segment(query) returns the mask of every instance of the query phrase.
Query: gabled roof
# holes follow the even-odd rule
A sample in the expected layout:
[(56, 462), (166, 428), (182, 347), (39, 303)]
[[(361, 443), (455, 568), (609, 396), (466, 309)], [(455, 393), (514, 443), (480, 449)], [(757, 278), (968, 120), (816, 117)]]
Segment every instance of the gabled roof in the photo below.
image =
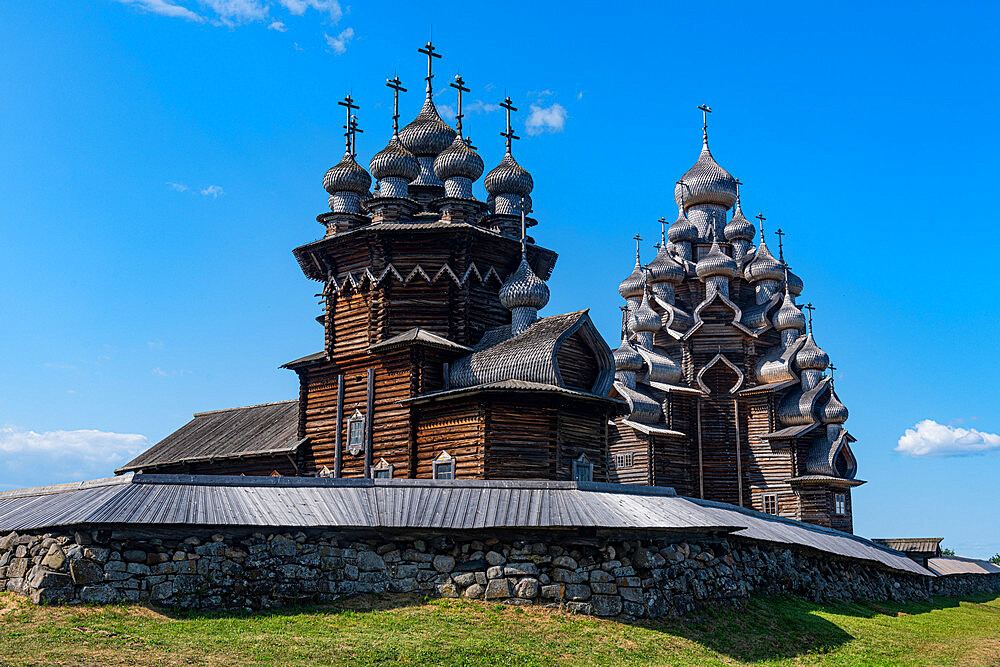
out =
[(989, 561), (953, 556), (942, 556), (927, 559), (927, 568), (939, 575), (986, 574), (1000, 574), (1000, 566)]
[(558, 364), (557, 355), (562, 344), (573, 334), (580, 332), (591, 348), (598, 366), (598, 380), (589, 392), (606, 397), (613, 381), (613, 363), (610, 350), (592, 323), (587, 310), (542, 318), (516, 336), (510, 336), (510, 327), (500, 327), (487, 331), (472, 353), (457, 360), (451, 365), (450, 382), (453, 387), (470, 387), (510, 380), (524, 381), (566, 388)]
[(293, 360), (282, 365), (281, 368), (293, 369), (304, 366), (329, 360), (329, 358), (325, 351), (321, 351)]
[(467, 353), (472, 351), (472, 348), (454, 342), (420, 327), (416, 327), (369, 347), (371, 352), (382, 352), (410, 345), (422, 345), (433, 348)]
[(893, 549), (906, 553), (935, 553), (939, 550), (940, 544), (944, 538), (873, 538), (873, 541)]
[(173, 464), (239, 458), (251, 456), (285, 454), (294, 452), (302, 442), (298, 437), (298, 399), (253, 406), (198, 413), (185, 425), (117, 470), (118, 474)]
[(560, 387), (549, 384), (518, 380), (504, 380), (494, 382), (453, 389), (432, 392), (399, 401), (403, 404), (409, 403), (422, 404), (478, 393), (498, 393), (511, 394), (540, 392), (608, 403), (624, 403), (619, 400), (586, 392)]

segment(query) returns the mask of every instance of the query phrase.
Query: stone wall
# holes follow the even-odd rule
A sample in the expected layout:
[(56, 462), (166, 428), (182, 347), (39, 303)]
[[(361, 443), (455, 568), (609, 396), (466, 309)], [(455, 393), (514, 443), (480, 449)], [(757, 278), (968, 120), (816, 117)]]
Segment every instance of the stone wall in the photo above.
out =
[(756, 591), (767, 595), (790, 593), (814, 600), (886, 600), (925, 599), (930, 594), (965, 595), (988, 590), (1000, 593), (1000, 575), (931, 578), (895, 572), (870, 564), (740, 539), (674, 538), (616, 539), (540, 536), (504, 539), (446, 535), (417, 539), (366, 538), (331, 532), (209, 533), (82, 531), (40, 534), (9, 534), (0, 539), (0, 588), (29, 596), (35, 602), (144, 602), (188, 608), (263, 608), (326, 601), (361, 593), (408, 593), (490, 600), (510, 604), (561, 607), (578, 613), (635, 618), (684, 614), (702, 606), (740, 601)]

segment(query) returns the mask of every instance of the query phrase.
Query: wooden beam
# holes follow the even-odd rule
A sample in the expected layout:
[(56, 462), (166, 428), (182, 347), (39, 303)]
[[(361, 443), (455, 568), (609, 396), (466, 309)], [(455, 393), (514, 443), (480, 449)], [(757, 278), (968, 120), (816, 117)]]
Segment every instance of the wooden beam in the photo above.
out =
[(738, 494), (738, 503), (740, 507), (744, 507), (741, 449), (740, 421), (738, 400), (734, 397), (733, 401), (734, 413), (734, 419), (736, 434), (736, 456), (737, 472)]
[(374, 376), (375, 372), (373, 368), (367, 369), (367, 380), (365, 426), (365, 446), (364, 477), (367, 478), (371, 477), (373, 453), (373, 421), (374, 399)]
[(344, 416), (344, 399), (345, 393), (344, 376), (341, 372), (338, 376), (336, 419), (334, 478), (342, 478), (343, 444), (342, 436)]
[(699, 497), (704, 499), (705, 495), (704, 490), (703, 448), (702, 437), (702, 399), (699, 395), (697, 399), (697, 422), (698, 426), (697, 430), (698, 452), (699, 478)]

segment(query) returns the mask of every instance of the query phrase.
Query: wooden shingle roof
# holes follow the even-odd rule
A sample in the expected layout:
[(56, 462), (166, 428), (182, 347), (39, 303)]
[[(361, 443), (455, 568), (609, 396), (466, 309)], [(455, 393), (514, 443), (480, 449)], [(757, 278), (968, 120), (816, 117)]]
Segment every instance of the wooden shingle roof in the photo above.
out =
[(167, 465), (264, 455), (293, 453), (302, 442), (298, 437), (298, 399), (280, 402), (207, 412), (197, 413), (191, 421), (117, 470), (117, 474), (142, 470), (150, 470)]

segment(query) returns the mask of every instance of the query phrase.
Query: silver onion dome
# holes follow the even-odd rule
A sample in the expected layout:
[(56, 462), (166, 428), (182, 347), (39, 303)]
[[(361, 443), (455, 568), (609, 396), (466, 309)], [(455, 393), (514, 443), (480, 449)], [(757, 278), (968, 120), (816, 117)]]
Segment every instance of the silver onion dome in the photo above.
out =
[(613, 357), (616, 371), (626, 371), (637, 372), (641, 370), (643, 365), (643, 359), (631, 344), (627, 340), (623, 339), (620, 347), (613, 351)]
[(744, 276), (748, 281), (753, 282), (767, 280), (780, 282), (784, 280), (785, 265), (775, 258), (770, 252), (765, 242), (762, 240), (754, 255), (754, 257), (747, 265), (744, 271)]
[(449, 178), (460, 177), (475, 181), (481, 176), (484, 170), (484, 164), (480, 156), (468, 146), (461, 136), (456, 135), (453, 142), (435, 158), (433, 168), (437, 177), (443, 181)]
[(727, 208), (732, 207), (737, 197), (737, 186), (734, 178), (715, 161), (708, 147), (707, 134), (703, 138), (703, 147), (695, 164), (684, 175), (675, 187), (675, 200), (679, 206), (689, 207), (698, 204), (715, 204)]
[(548, 302), (550, 294), (548, 286), (533, 271), (526, 258), (522, 258), (520, 264), (514, 273), (504, 282), (499, 291), (499, 298), (502, 305), (509, 310), (520, 307), (527, 307), (537, 309), (543, 308)]
[(625, 299), (638, 298), (644, 294), (646, 282), (644, 272), (638, 260), (634, 268), (630, 275), (623, 280), (619, 286), (619, 293)]
[(719, 246), (718, 242), (714, 241), (709, 253), (700, 259), (696, 265), (696, 272), (699, 278), (706, 278), (718, 276), (722, 276), (728, 278), (732, 278), (738, 276), (738, 269), (734, 260), (723, 252)]
[(387, 146), (373, 157), (369, 165), (371, 175), (378, 180), (391, 177), (402, 178), (408, 182), (416, 179), (420, 172), (420, 165), (413, 153), (406, 149), (397, 136), (393, 136)]
[(778, 332), (793, 329), (801, 331), (805, 328), (806, 320), (804, 314), (796, 307), (787, 291), (786, 292), (781, 306), (772, 319), (773, 326)]
[(683, 209), (680, 209), (677, 220), (671, 224), (667, 231), (667, 236), (670, 241), (674, 243), (687, 242), (694, 242), (698, 240), (698, 231), (696, 227), (688, 218)]
[(815, 342), (812, 333), (809, 333), (804, 344), (795, 355), (795, 364), (799, 370), (809, 370), (824, 371), (829, 365), (829, 357)]
[(348, 151), (338, 164), (330, 168), (326, 173), (323, 180), (324, 189), (331, 195), (340, 192), (353, 192), (361, 197), (370, 196), (369, 189), (371, 185), (371, 178), (367, 171), (357, 164), (352, 155)]
[(792, 296), (798, 297), (804, 289), (804, 284), (801, 278), (789, 270), (788, 272), (787, 287)]
[(399, 137), (404, 147), (418, 157), (434, 157), (449, 147), (456, 136), (456, 131), (443, 121), (440, 117), (429, 93), (422, 108), (414, 120), (404, 127), (399, 133)]
[(828, 424), (843, 424), (848, 419), (848, 410), (840, 401), (835, 392), (831, 391), (831, 395), (829, 401), (823, 406), (820, 417), (822, 422)]
[(533, 180), (530, 174), (515, 161), (511, 154), (507, 153), (499, 165), (490, 171), (487, 175), (484, 182), (486, 191), (491, 195), (495, 196), (503, 194), (527, 197), (533, 189)]
[(746, 219), (741, 209), (739, 202), (737, 202), (736, 210), (732, 219), (724, 228), (725, 239), (730, 242), (740, 240), (752, 241), (756, 233), (756, 227)]
[(650, 305), (648, 299), (643, 296), (640, 306), (634, 312), (630, 323), (630, 327), (633, 332), (655, 332), (660, 330), (662, 326), (662, 322), (660, 317)]
[(670, 253), (666, 245), (662, 244), (656, 256), (648, 266), (650, 284), (669, 283), (678, 284), (682, 282), (685, 276), (685, 270)]

